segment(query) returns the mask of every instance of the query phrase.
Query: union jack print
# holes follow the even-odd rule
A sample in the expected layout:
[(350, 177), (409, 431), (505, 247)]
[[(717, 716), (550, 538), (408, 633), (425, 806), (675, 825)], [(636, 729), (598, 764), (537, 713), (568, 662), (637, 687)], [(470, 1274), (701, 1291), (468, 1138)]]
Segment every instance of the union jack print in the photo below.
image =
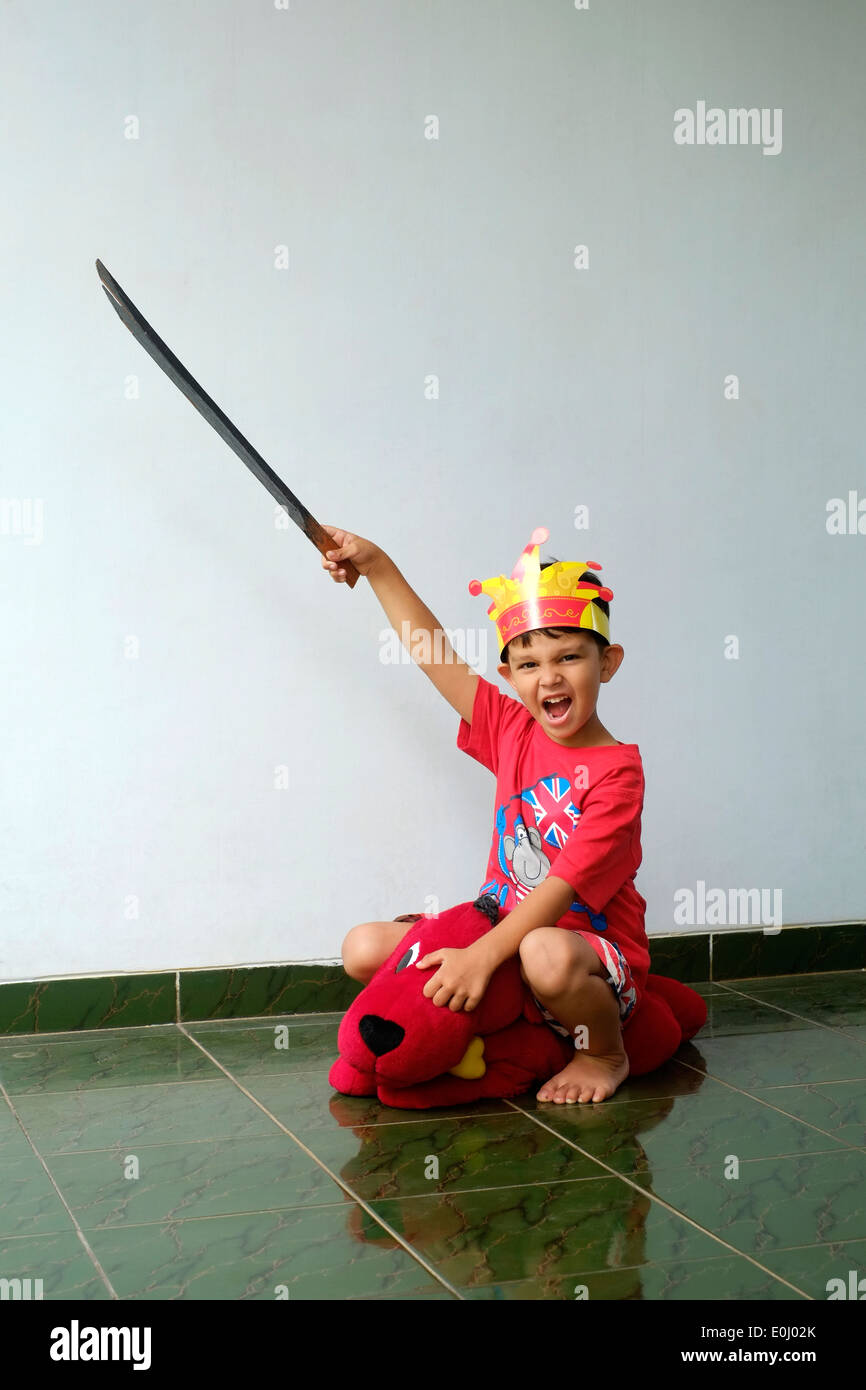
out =
[(568, 779), (558, 776), (551, 776), (540, 780), (534, 788), (524, 791), (522, 797), (524, 803), (532, 812), (543, 840), (559, 849), (563, 848), (571, 832), (577, 823), (580, 813), (573, 804), (570, 793), (571, 787)]

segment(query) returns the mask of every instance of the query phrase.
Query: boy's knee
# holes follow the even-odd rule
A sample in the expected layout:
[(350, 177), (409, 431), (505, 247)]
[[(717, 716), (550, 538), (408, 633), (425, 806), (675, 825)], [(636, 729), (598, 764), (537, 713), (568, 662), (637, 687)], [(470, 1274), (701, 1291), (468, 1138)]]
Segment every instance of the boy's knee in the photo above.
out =
[(350, 977), (362, 983), (368, 982), (392, 949), (384, 939), (383, 924), (376, 922), (366, 922), (353, 927), (347, 934), (342, 945), (341, 952), (344, 968)]
[(539, 928), (527, 934), (520, 943), (519, 952), (522, 979), (539, 995), (554, 996), (566, 989), (573, 990), (579, 986), (583, 978), (588, 978), (590, 961), (586, 957), (586, 952), (594, 953), (589, 945), (581, 938), (560, 928)]

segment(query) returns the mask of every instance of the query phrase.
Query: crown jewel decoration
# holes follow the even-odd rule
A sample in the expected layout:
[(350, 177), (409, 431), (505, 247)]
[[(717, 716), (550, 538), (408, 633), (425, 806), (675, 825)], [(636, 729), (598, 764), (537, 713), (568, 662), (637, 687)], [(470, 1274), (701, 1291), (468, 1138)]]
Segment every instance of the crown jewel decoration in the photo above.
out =
[(601, 565), (596, 562), (557, 562), (541, 571), (538, 548), (550, 537), (547, 528), (538, 527), (533, 532), (529, 543), (518, 558), (509, 578), (501, 574), (482, 581), (473, 578), (468, 585), (470, 594), (486, 593), (492, 600), (487, 612), (496, 625), (500, 641), (500, 660), (508, 642), (524, 633), (545, 627), (573, 627), (593, 630), (610, 641), (608, 616), (594, 603), (594, 599), (611, 600), (614, 594), (610, 589), (580, 576), (587, 570), (601, 570)]

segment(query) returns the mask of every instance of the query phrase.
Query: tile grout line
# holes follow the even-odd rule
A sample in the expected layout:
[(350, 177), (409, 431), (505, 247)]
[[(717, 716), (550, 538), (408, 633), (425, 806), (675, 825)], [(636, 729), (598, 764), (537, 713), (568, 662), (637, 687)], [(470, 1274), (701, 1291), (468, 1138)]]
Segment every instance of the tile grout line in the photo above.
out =
[[(52, 1042), (56, 1045), (65, 1042), (73, 1043), (91, 1038), (99, 1038), (109, 1041), (115, 1034), (140, 1031), (155, 1037), (157, 1029), (178, 1029), (180, 1025), (177, 1018), (154, 1024), (121, 1024), (98, 1028), (84, 1029), (68, 1029), (38, 1032), (0, 1033), (0, 1047), (30, 1043)], [(250, 1030), (280, 1025), (290, 1026), (301, 1021), (314, 1020), (305, 1026), (327, 1026), (327, 1022), (338, 1022), (344, 1015), (338, 1011), (324, 1011), (315, 1013), (274, 1015), (272, 1019), (264, 1015), (253, 1015), (220, 1019), (208, 1018), (179, 1021), (193, 1027), (212, 1027), (216, 1029), (222, 1025), (240, 1025), (230, 1031), (243, 1031), (241, 1025), (247, 1025)]]
[[(863, 1078), (845, 1078), (840, 1080), (771, 1082), (760, 1086), (756, 1090), (764, 1090), (783, 1091), (791, 1089), (822, 1089), (835, 1086), (858, 1085), (863, 1089), (864, 1083)], [(743, 1092), (744, 1095), (756, 1100), (761, 1099), (756, 1093), (748, 1092)], [(862, 1147), (858, 1144), (853, 1147)]]
[[(853, 1152), (864, 1152), (864, 1146), (851, 1143), (836, 1136), (800, 1116), (787, 1112), (760, 1097), (742, 1089), (714, 1074), (707, 1073), (687, 1062), (680, 1063), (701, 1076), (706, 1076), (724, 1086), (738, 1095), (764, 1106), (787, 1119), (791, 1119), (815, 1131), (819, 1135), (847, 1148)], [(790, 1083), (794, 1085), (825, 1084), (845, 1084), (840, 1082), (824, 1083)], [(839, 1149), (819, 1151), (820, 1152), (832, 1152), (839, 1153)], [(809, 1157), (807, 1153), (802, 1157)]]
[(793, 1246), (789, 1245), (777, 1248), (779, 1249), (772, 1253), (783, 1253), (802, 1250), (810, 1251), (825, 1245), (843, 1245), (864, 1244), (864, 1237), (860, 1236), (854, 1236), (841, 1239), (826, 1240)]
[[(190, 1225), (213, 1221), (221, 1221), (228, 1218), (266, 1215), (281, 1215), (297, 1212), (303, 1213), (338, 1209), (345, 1210), (345, 1204), (335, 1201), (307, 1204), (298, 1206), (272, 1208), (268, 1207), (242, 1208), (205, 1215), (160, 1218), (149, 1221), (141, 1220), (126, 1222), (122, 1225), (101, 1225), (92, 1229), (102, 1234), (109, 1234), (120, 1231), (166, 1229), (181, 1225)], [(47, 1232), (43, 1235), (24, 1234), (19, 1236), (4, 1234), (0, 1238), (3, 1243), (21, 1240), (31, 1242), (35, 1240), (54, 1238), (64, 1232)]]
[[(723, 1086), (732, 1091), (737, 1095), (761, 1105), (788, 1119), (793, 1119), (798, 1123), (806, 1126), (822, 1136), (853, 1151), (863, 1151), (865, 1147), (840, 1138), (819, 1126), (799, 1116), (786, 1111), (759, 1096), (736, 1085), (713, 1072), (709, 1072), (697, 1067), (674, 1054), (672, 1061), (703, 1077)], [(861, 1080), (861, 1078), (848, 1078), (844, 1081), (824, 1082), (801, 1082), (787, 1083), (794, 1086), (841, 1084)], [(743, 995), (752, 1002), (762, 1002)], [(675, 1097), (675, 1099), (691, 1099), (694, 1097)], [(625, 1100), (618, 1103), (626, 1104), (635, 1102)], [(804, 1022), (810, 1023), (813, 1021), (803, 1018)], [(773, 1089), (771, 1084), (763, 1089)], [(749, 1035), (743, 1034), (735, 1036), (742, 1037)], [(711, 1042), (719, 1039), (706, 1039)], [(836, 1032), (828, 1027), (827, 1031)], [(699, 1032), (694, 1038), (701, 1037)], [(736, 995), (737, 991), (729, 991)], [(816, 1023), (816, 1027), (824, 1026)]]
[[(523, 1182), (506, 1182), (498, 1184), (488, 1184), (465, 1188), (456, 1187), (436, 1193), (422, 1192), (403, 1194), (396, 1194), (392, 1197), (381, 1198), (382, 1201), (398, 1201), (402, 1203), (429, 1201), (432, 1196), (457, 1197), (478, 1193), (512, 1191), (523, 1191), (528, 1188), (542, 1188), (561, 1187), (608, 1181), (610, 1175), (623, 1176), (619, 1171), (611, 1169), (606, 1173), (588, 1175), (576, 1178), (553, 1177), (548, 1179), (540, 1179)], [(595, 1156), (553, 1130), (563, 1142), (568, 1143), (583, 1155), (591, 1158), (594, 1163), (604, 1163)], [(688, 1165), (684, 1165), (680, 1168), (660, 1170), (670, 1172), (692, 1171)], [(769, 1161), (769, 1159), (751, 1159), (740, 1161), (744, 1164)], [(685, 1256), (682, 1260), (712, 1258), (723, 1258), (704, 1256)], [(822, 1150), (813, 1155), (809, 1154), (805, 1157), (820, 1156), (834, 1151)], [(798, 1154), (769, 1156), (773, 1157), (798, 1157), (803, 1156)], [(186, 1220), (207, 1219), (215, 1218), (182, 1218)], [(675, 1208), (676, 1215), (685, 1215), (680, 1210)], [(851, 1240), (863, 1240), (863, 1237), (852, 1237)], [(335, 1205), (321, 1202), (320, 1206)], [(140, 1225), (158, 1223), (135, 1223)], [(647, 1189), (640, 1189), (647, 1195)]]
[[(66, 1088), (56, 1091), (46, 1089), (22, 1091), (11, 1091), (10, 1095), (39, 1098), (49, 1096), (61, 1096), (79, 1093), (84, 1090), (101, 1094), (110, 1094), (120, 1090), (139, 1090), (144, 1086), (174, 1088), (181, 1086), (191, 1086), (212, 1085), (220, 1079), (215, 1076), (192, 1077), (176, 1081), (152, 1080), (124, 1081), (112, 1086), (83, 1086), (72, 1089)], [(283, 1079), (287, 1075), (294, 1077), (317, 1076), (323, 1073), (324, 1069), (313, 1068), (303, 1069), (298, 1068), (289, 1073), (282, 1073)], [(267, 1072), (252, 1073), (262, 1079), (268, 1079), (271, 1074)]]
[[(769, 1101), (728, 1081), (714, 1073), (704, 1071), (676, 1056), (673, 1060), (693, 1071), (726, 1087), (735, 1093), (775, 1111), (786, 1118), (790, 1118), (813, 1129), (818, 1133), (854, 1151), (864, 1151), (864, 1145), (854, 1144), (833, 1134), (798, 1115), (785, 1111), (774, 1105)], [(855, 1042), (859, 1040), (841, 1032), (839, 1030), (783, 1009), (776, 1005), (768, 1005), (778, 1011), (820, 1028)], [(802, 1081), (782, 1084), (778, 1089), (814, 1085), (819, 1086), (839, 1084), (847, 1084), (864, 1079), (856, 1077), (842, 1080), (819, 1082)], [(760, 1004), (766, 1002), (728, 986), (722, 986), (732, 995)], [(763, 1089), (775, 1089), (772, 1083)], [(719, 1041), (719, 1039), (711, 1038), (706, 1041)], [(743, 1034), (735, 1036), (749, 1036)]]
[(363, 1208), (394, 1240), (440, 1284), (459, 1301), (465, 1301), (457, 1290), (417, 1251), (374, 1210), (321, 1160), (261, 1102), (248, 1090), (237, 1079), (223, 1064), (189, 1033), (184, 1025), (179, 1023), (178, 1027), (228, 1078), (248, 1098), (300, 1148), (355, 1202)]
[(535, 1118), (535, 1114), (515, 1105), (515, 1108), (546, 1130), (603, 1168), (611, 1176), (617, 1178), (634, 1189), (642, 1196), (656, 1203), (671, 1214), (683, 1220), (700, 1232), (721, 1245), (732, 1254), (741, 1257), (769, 1276), (812, 1301), (811, 1296), (783, 1277), (762, 1265), (752, 1256), (732, 1246), (720, 1236), (708, 1230), (686, 1214), (673, 1206), (655, 1193), (642, 1187), (626, 1175), (620, 1173), (613, 1169), (604, 1161)]
[(850, 1034), (846, 1034), (840, 1027), (829, 1025), (795, 1012), (794, 1011), (761, 999), (744, 991), (729, 985), (725, 989), (733, 995), (767, 1007), (814, 1026), (825, 1030), (864, 1046), (866, 1043)]
[(0, 1093), (4, 1097), (33, 1152), (41, 1164), (58, 1197), (67, 1213), (77, 1235), (106, 1287), (112, 1299), (119, 1301), (119, 1296), (111, 1283), (95, 1253), (87, 1240), (81, 1227), (42, 1155), (30, 1135), (5, 1088), (0, 1082)]
[[(759, 1096), (736, 1085), (713, 1073), (701, 1069), (675, 1055), (669, 1060), (688, 1069), (707, 1080), (725, 1087), (744, 1099), (763, 1105), (788, 1119), (792, 1119), (833, 1142), (854, 1151), (861, 1151), (865, 1147), (842, 1139), (801, 1117), (785, 1111)], [(595, 1104), (629, 1105), (646, 1103), (655, 1099), (670, 1099), (686, 1102), (698, 1099), (696, 1095), (621, 1098), (609, 1097), (605, 1102), (596, 1102)], [(861, 1078), (849, 1078), (844, 1081), (824, 1082), (801, 1082), (789, 1083), (793, 1086), (848, 1084)], [(840, 1152), (836, 1148), (819, 1152)], [(521, 1113), (532, 1115), (536, 1112), (523, 1111), (521, 1107)], [(774, 1089), (772, 1084), (764, 1089)], [(505, 1103), (511, 1104), (510, 1100)], [(775, 1157), (780, 1155), (769, 1155)]]
[[(777, 974), (728, 977), (724, 980), (708, 981), (704, 983), (715, 983), (723, 986), (726, 982), (734, 984), (755, 981), (763, 983), (768, 987), (774, 987), (774, 982), (780, 982), (777, 987), (793, 989), (799, 987), (790, 981), (826, 981), (826, 977), (835, 975), (850, 976), (859, 976), (866, 983), (866, 966), (823, 970), (806, 970)], [(705, 982), (697, 981), (687, 982), (682, 983), (697, 985)]]

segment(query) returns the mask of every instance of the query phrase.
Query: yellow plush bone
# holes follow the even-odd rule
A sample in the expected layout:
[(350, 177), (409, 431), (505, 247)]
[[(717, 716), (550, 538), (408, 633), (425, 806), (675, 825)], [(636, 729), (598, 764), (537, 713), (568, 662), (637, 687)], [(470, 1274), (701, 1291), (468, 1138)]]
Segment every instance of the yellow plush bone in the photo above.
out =
[(486, 1065), (483, 1057), (484, 1047), (484, 1041), (482, 1037), (476, 1036), (471, 1039), (461, 1060), (455, 1067), (449, 1069), (449, 1073), (463, 1079), (478, 1079), (486, 1074)]

